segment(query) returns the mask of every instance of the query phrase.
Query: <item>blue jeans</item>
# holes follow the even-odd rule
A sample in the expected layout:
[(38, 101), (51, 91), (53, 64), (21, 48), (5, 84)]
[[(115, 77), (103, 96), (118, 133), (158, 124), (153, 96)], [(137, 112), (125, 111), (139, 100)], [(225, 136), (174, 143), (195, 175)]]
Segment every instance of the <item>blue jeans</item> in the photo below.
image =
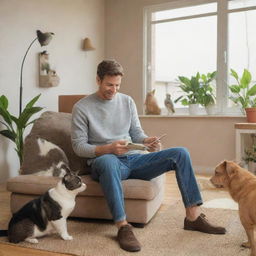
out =
[(135, 179), (150, 180), (168, 171), (173, 170), (176, 172), (176, 178), (182, 197), (185, 208), (202, 204), (202, 200), (194, 174), (189, 153), (185, 148), (180, 147), (178, 148), (171, 148), (156, 152), (145, 154), (135, 154), (118, 156), (113, 154), (105, 154), (94, 159), (91, 165), (92, 169), (91, 175), (93, 179), (100, 182), (102, 189), (115, 222), (121, 221), (126, 219), (124, 203), (124, 199), (121, 181), (127, 179)]

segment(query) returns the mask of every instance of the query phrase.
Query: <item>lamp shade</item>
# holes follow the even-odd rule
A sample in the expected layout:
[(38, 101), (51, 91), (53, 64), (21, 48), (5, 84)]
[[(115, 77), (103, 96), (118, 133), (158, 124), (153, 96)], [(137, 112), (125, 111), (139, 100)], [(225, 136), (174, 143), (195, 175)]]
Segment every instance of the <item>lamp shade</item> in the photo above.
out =
[(94, 50), (96, 49), (93, 47), (89, 38), (85, 38), (83, 42), (83, 50), (87, 51)]
[(37, 38), (41, 46), (45, 46), (49, 44), (51, 40), (53, 35), (55, 34), (51, 32), (42, 33), (40, 30), (35, 31), (37, 32)]

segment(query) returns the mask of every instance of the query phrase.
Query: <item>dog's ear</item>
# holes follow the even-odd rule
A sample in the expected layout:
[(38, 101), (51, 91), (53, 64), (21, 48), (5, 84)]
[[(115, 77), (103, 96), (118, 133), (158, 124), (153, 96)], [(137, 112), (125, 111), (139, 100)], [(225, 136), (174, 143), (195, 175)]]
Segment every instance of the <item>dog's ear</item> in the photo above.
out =
[(237, 172), (237, 170), (239, 167), (237, 164), (231, 161), (225, 161), (226, 163), (226, 170), (229, 177), (230, 177), (234, 176)]
[(227, 163), (226, 159), (225, 161), (224, 159), (223, 161), (220, 165), (225, 169), (226, 169)]
[(223, 173), (224, 172), (226, 171), (226, 165), (227, 163), (226, 162), (228, 161), (224, 160), (218, 164), (215, 169), (215, 171), (218, 170)]

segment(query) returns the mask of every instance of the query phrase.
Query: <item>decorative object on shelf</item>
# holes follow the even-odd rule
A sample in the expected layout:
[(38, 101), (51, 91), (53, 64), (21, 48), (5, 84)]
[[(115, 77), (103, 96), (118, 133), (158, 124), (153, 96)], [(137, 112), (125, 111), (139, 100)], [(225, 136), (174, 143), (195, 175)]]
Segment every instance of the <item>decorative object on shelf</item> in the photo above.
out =
[(197, 104), (189, 104), (189, 110), (188, 108), (189, 114), (189, 115), (193, 115), (191, 116), (195, 115), (199, 115), (199, 103), (195, 103)]
[(145, 103), (145, 114), (148, 115), (159, 115), (161, 114), (161, 110), (159, 106), (158, 105), (156, 97), (154, 96), (155, 92), (155, 89), (147, 93)]
[(83, 41), (83, 49), (84, 51), (88, 51), (95, 50), (95, 49), (92, 45), (91, 40), (89, 38), (85, 38)]
[[(183, 76), (179, 76), (178, 78), (181, 82), (180, 86), (179, 86), (184, 93), (185, 94), (177, 98), (174, 102), (176, 103), (181, 100), (182, 105), (187, 106), (189, 106), (189, 114), (192, 115), (197, 115), (199, 112), (199, 105), (201, 105), (205, 107), (207, 112), (207, 105), (210, 109), (210, 106), (215, 104), (215, 97), (211, 83), (215, 78), (216, 76), (216, 71), (213, 71), (215, 72), (200, 75), (199, 71), (195, 76), (193, 76), (190, 78)], [(210, 115), (213, 112), (209, 112)]]
[(172, 101), (171, 96), (169, 93), (166, 93), (166, 98), (164, 102), (166, 109), (167, 107), (168, 115), (170, 114), (174, 114), (175, 112), (174, 105)]
[(42, 51), (44, 52), (39, 53), (39, 66), (40, 70), (39, 75), (39, 87), (53, 87), (58, 85), (60, 80), (58, 75), (57, 75), (55, 70), (53, 70), (50, 68), (49, 59), (49, 55), (46, 51)]
[(6, 128), (0, 131), (1, 136), (2, 135), (13, 141), (16, 145), (15, 151), (17, 152), (19, 159), (20, 165), (22, 164), (23, 156), (23, 150), (24, 132), (27, 126), (28, 126), (33, 123), (36, 120), (30, 121), (31, 117), (38, 112), (42, 110), (42, 108), (40, 107), (35, 107), (34, 105), (41, 95), (39, 94), (30, 101), (23, 110), (21, 114), (17, 117), (11, 114), (8, 110), (9, 103), (7, 97), (3, 95), (0, 98), (0, 115), (3, 119), (0, 123)]
[(23, 68), (25, 60), (29, 50), (36, 40), (38, 40), (41, 46), (45, 46), (48, 45), (51, 40), (54, 33), (50, 32), (43, 33), (39, 30), (37, 30), (37, 36), (30, 44), (26, 51), (22, 61), (20, 76), (20, 87), (19, 104), (19, 115), (21, 115), (22, 109), (22, 97), (23, 87), (22, 82)]
[(240, 105), (241, 109), (243, 113), (246, 112), (247, 120), (247, 122), (252, 123), (256, 123), (256, 84), (252, 85), (251, 84), (251, 73), (246, 69), (244, 69), (243, 73), (241, 78), (240, 78), (235, 70), (231, 69), (231, 74), (235, 79), (237, 83), (238, 84), (230, 85), (229, 88), (232, 94), (233, 95), (229, 97), (236, 105)]

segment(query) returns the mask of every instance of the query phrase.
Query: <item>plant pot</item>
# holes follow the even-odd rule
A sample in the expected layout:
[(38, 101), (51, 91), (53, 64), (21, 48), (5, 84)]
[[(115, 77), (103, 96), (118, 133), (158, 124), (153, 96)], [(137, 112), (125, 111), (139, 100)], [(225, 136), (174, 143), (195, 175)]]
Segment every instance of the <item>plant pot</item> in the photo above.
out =
[(199, 104), (190, 104), (189, 107), (189, 114), (192, 115), (198, 115), (199, 113)]
[(253, 172), (251, 173), (256, 174), (256, 162), (250, 161), (248, 163), (248, 171)]
[(245, 110), (248, 124), (249, 123), (256, 123), (256, 108), (245, 108)]
[(216, 113), (215, 104), (211, 104), (206, 106), (205, 107), (206, 113), (209, 115), (214, 115)]

